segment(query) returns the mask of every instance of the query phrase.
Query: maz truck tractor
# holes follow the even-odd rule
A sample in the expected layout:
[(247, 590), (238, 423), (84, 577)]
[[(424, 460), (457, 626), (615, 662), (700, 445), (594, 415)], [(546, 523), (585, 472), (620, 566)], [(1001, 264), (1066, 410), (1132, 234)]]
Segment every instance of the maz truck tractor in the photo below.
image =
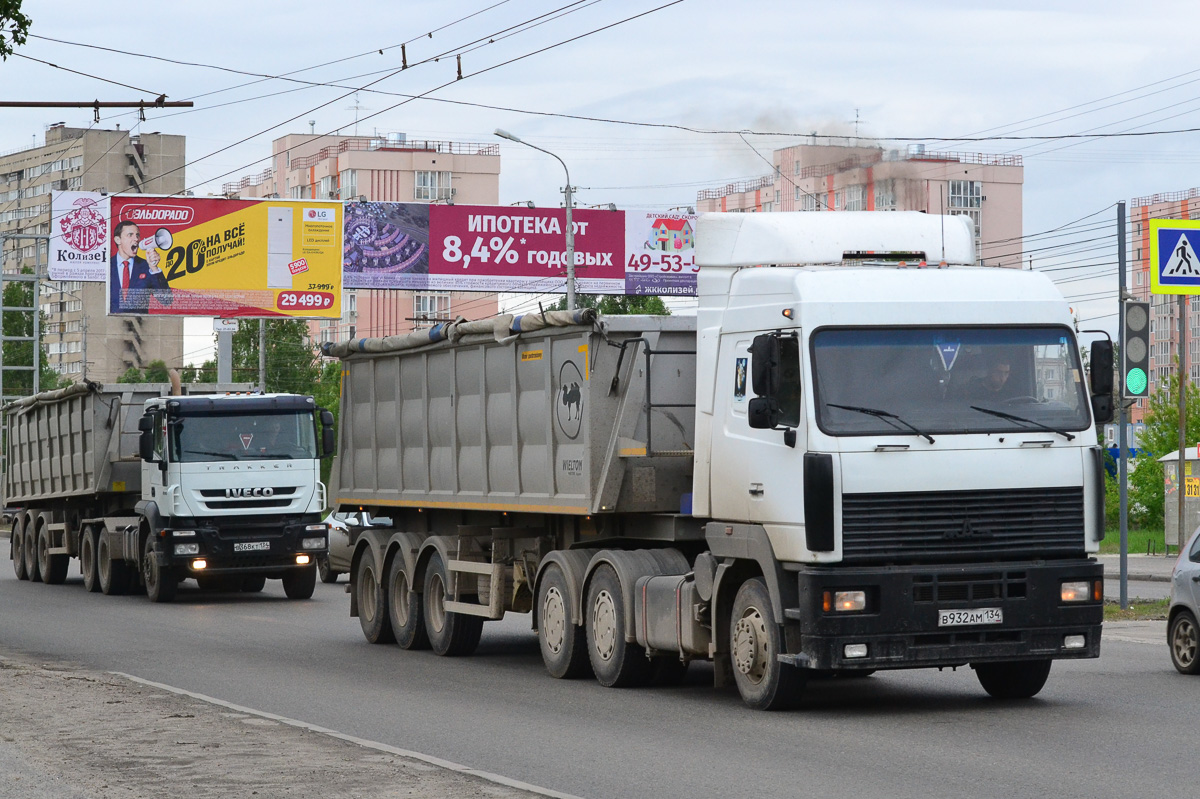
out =
[(1089, 385), (1068, 304), (1045, 274), (976, 266), (974, 235), (966, 217), (864, 213), (703, 214), (696, 225), (699, 306), (695, 317), (597, 317), (589, 311), (541, 313), (443, 325), (401, 338), (355, 340), (328, 348), (345, 360), (339, 449), (331, 480), (334, 505), (392, 519), (390, 528), (361, 530), (352, 556), (351, 608), (368, 640), (455, 656), (474, 652), (484, 621), (529, 612), (548, 673), (559, 678), (592, 675), (606, 687), (677, 681), (693, 661), (711, 661), (716, 684), (734, 683), (747, 705), (764, 710), (788, 706), (815, 677), (867, 675), (882, 670), (970, 666), (989, 695), (1024, 698), (1040, 692), (1055, 660), (1098, 657), (1102, 617), (1102, 570), (1093, 557), (1104, 532), (1103, 462), (1093, 424), (1111, 417), (1111, 343), (1093, 343)]
[[(179, 583), (191, 577), (207, 588), (261, 592), (267, 579), (281, 579), (288, 598), (307, 599), (314, 593), (317, 559), (327, 552), (326, 527), (321, 517), (327, 497), (320, 479), (320, 457), (333, 448), (332, 415), (306, 396), (241, 392), (173, 395), (161, 384), (122, 384), (106, 388), (92, 382), (15, 401), (5, 408), (7, 441), (6, 502), (16, 508), (11, 537), (11, 556), (18, 579), (56, 584), (67, 579), (70, 559), (77, 556), (86, 589), (115, 595), (144, 589), (152, 602), (172, 601)], [(194, 391), (213, 391), (215, 387), (196, 385)]]

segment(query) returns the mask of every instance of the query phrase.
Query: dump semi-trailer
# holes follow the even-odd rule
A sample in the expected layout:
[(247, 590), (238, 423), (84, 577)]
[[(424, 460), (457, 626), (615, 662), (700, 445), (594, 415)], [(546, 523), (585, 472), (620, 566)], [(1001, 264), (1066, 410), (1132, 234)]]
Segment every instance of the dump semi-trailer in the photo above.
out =
[[(15, 507), (10, 554), (18, 579), (54, 583), (65, 582), (71, 557), (78, 557), (85, 588), (114, 595), (144, 589), (153, 602), (171, 601), (179, 582), (192, 576), (203, 586), (259, 591), (267, 578), (280, 578), (290, 598), (310, 598), (315, 587), (316, 559), (327, 551), (327, 536), (321, 513), (327, 501), (319, 473), (321, 450), (332, 451), (332, 415), (316, 408), (311, 396), (235, 393), (171, 395), (165, 384), (103, 386), (86, 382), (14, 402), (5, 407), (7, 440), (6, 503)], [(194, 386), (193, 391), (212, 391), (214, 386)]]
[[(1102, 570), (1091, 555), (1103, 536), (1103, 463), (1092, 424), (1111, 416), (1111, 368), (1100, 366), (1086, 381), (1070, 309), (1044, 274), (974, 266), (974, 235), (964, 218), (901, 213), (813, 214), (704, 214), (696, 226), (699, 308), (695, 317), (595, 317), (590, 311), (542, 313), (444, 325), (404, 337), (358, 340), (328, 347), (344, 361), (339, 448), (332, 479), (335, 505), (391, 518), (392, 527), (361, 530), (353, 554), (349, 606), (368, 640), (455, 656), (473, 652), (485, 620), (530, 611), (547, 670), (560, 679), (591, 673), (606, 687), (679, 679), (692, 660), (711, 660), (717, 684), (733, 681), (747, 705), (765, 710), (788, 705), (813, 675), (865, 675), (880, 669), (972, 666), (987, 693), (1008, 699), (1040, 692), (1054, 659), (1098, 657), (1102, 616)], [(1111, 343), (1093, 343), (1092, 364), (1111, 364)]]

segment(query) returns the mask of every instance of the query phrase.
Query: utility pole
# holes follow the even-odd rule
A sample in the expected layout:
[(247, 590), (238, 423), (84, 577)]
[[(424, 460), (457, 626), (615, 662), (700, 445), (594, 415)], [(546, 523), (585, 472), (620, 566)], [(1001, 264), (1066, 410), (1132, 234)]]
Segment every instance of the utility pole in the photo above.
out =
[[(1120, 605), (1123, 610), (1128, 608), (1128, 494), (1127, 423), (1128, 415), (1123, 384), (1118, 394), (1119, 413), (1118, 420), (1118, 467), (1119, 493)], [(1126, 342), (1124, 338), (1125, 325), (1126, 275), (1126, 237), (1125, 202), (1117, 203), (1119, 299), (1119, 314), (1118, 329), (1121, 333), (1121, 360), (1124, 361)], [(1119, 369), (1122, 382), (1124, 382), (1124, 368)]]
[(266, 378), (266, 327), (267, 319), (259, 319), (259, 390), (265, 392), (266, 390), (265, 384)]
[(1178, 442), (1179, 446), (1177, 491), (1178, 495), (1178, 542), (1181, 547), (1185, 542), (1185, 517), (1186, 479), (1184, 471), (1185, 465), (1186, 430), (1186, 389), (1188, 382), (1187, 333), (1187, 295), (1181, 293), (1178, 298), (1179, 372), (1179, 394), (1178, 401), (1179, 421)]

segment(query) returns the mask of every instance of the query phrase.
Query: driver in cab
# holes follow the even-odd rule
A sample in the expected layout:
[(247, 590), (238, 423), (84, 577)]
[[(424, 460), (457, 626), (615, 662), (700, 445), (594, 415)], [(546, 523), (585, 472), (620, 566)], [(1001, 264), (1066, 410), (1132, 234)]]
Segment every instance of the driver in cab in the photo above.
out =
[(968, 397), (973, 400), (984, 401), (999, 401), (1013, 396), (1008, 383), (1011, 371), (1011, 364), (1008, 359), (997, 358), (990, 363), (984, 376), (972, 378), (969, 384)]

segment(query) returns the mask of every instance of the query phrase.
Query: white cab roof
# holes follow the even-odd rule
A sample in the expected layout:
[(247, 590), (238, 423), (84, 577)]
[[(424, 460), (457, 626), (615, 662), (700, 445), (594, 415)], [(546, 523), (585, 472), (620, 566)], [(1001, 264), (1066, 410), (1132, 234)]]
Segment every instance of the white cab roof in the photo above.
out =
[(734, 267), (764, 265), (830, 264), (842, 262), (846, 253), (925, 253), (927, 262), (969, 265), (976, 262), (973, 231), (969, 217), (933, 215), (916, 212), (775, 212), (769, 213), (705, 213), (696, 222), (696, 265)]

